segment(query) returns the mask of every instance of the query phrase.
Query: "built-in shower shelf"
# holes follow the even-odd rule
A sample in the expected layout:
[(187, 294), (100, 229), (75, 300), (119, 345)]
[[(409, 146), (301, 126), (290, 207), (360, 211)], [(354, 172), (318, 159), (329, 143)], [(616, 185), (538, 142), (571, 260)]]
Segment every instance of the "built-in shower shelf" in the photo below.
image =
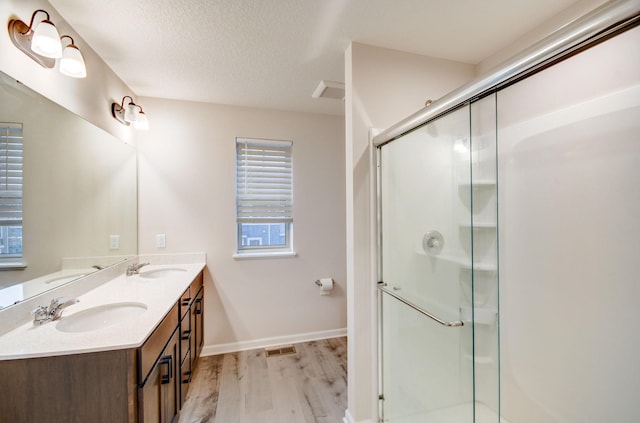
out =
[(483, 365), (493, 364), (494, 361), (493, 361), (492, 357), (486, 356), (480, 356), (472, 357), (472, 355), (468, 354), (463, 354), (464, 358), (470, 361), (473, 360), (475, 364), (485, 364)]
[(496, 265), (492, 263), (488, 263), (474, 262), (473, 264), (469, 261), (465, 262), (461, 262), (460, 264), (461, 268), (469, 270), (473, 269), (474, 271), (478, 271), (493, 272), (497, 270), (497, 266)]
[(497, 266), (493, 263), (488, 263), (476, 262), (472, 263), (468, 257), (464, 256), (460, 256), (452, 254), (436, 254), (428, 256), (431, 257), (456, 264), (463, 269), (478, 271), (484, 271), (491, 272), (497, 270)]
[(462, 188), (467, 188), (467, 189), (471, 187), (476, 188), (494, 188), (496, 185), (496, 181), (491, 179), (477, 179), (470, 182), (466, 182), (468, 181), (458, 183), (458, 186)]
[(460, 317), (463, 322), (471, 322), (472, 320), (476, 324), (490, 326), (494, 325), (496, 321), (497, 314), (497, 310), (493, 308), (483, 308), (477, 307), (473, 308), (467, 307), (460, 307)]
[(469, 223), (461, 223), (460, 222), (459, 227), (467, 229), (496, 229), (498, 225), (494, 222), (474, 222), (473, 224)]

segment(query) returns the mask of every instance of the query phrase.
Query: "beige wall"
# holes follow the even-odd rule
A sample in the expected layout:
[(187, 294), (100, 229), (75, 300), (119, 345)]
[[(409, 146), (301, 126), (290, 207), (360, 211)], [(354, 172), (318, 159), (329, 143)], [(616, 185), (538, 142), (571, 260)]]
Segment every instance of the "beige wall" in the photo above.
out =
[(375, 418), (377, 402), (376, 358), (375, 272), (371, 270), (376, 261), (372, 257), (372, 250), (375, 240), (371, 233), (372, 212), (371, 178), (375, 176), (371, 160), (371, 151), (369, 147), (369, 129), (374, 128), (383, 129), (411, 114), (424, 106), (425, 100), (438, 98), (473, 78), (475, 67), (471, 65), (410, 54), (356, 43), (352, 43), (345, 54), (346, 110), (347, 251), (347, 265), (349, 360), (348, 389), (349, 408), (347, 418), (359, 422), (365, 422)]
[[(302, 113), (272, 111), (210, 104), (146, 98), (141, 100), (150, 119), (151, 130), (141, 135), (139, 145), (139, 247), (141, 253), (203, 251), (207, 253), (207, 271), (205, 281), (206, 315), (205, 352), (217, 352), (300, 339), (343, 334), (346, 326), (344, 126), (342, 117)], [(297, 258), (232, 259), (236, 246), (235, 207), (235, 137), (293, 140), (294, 180), (294, 220), (293, 243)], [(337, 285), (330, 296), (320, 296), (314, 281), (325, 276), (334, 278)], [(155, 234), (166, 233), (166, 249), (155, 248)]]

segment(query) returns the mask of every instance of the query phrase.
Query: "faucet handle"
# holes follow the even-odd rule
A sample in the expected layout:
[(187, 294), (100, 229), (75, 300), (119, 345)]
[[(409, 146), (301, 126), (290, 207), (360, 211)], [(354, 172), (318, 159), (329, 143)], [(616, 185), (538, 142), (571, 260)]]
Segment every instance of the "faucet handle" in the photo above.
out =
[(47, 306), (40, 305), (30, 312), (30, 314), (34, 316), (33, 323), (35, 325), (41, 325), (49, 321), (49, 314)]
[(64, 298), (60, 297), (59, 297), (51, 300), (49, 307), (49, 310), (50, 312), (54, 310), (58, 307), (64, 302)]
[(48, 309), (47, 306), (39, 305), (41, 306), (38, 306), (30, 312), (30, 315), (36, 315), (44, 313), (47, 313)]

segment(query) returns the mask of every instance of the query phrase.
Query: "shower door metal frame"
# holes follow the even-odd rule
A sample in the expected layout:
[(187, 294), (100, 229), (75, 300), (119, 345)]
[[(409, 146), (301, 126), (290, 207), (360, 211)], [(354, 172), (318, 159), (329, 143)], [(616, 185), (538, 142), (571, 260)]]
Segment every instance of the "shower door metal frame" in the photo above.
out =
[(569, 57), (573, 54), (598, 42), (634, 26), (640, 24), (640, 0), (612, 0), (564, 26), (500, 65), (459, 88), (432, 102), (428, 100), (425, 107), (381, 132), (373, 138), (373, 145), (379, 149), (383, 145), (463, 105), (516, 82), (534, 73)]
[[(386, 142), (380, 145), (375, 145), (376, 136), (370, 133), (370, 147), (375, 161), (376, 177), (372, 179), (371, 193), (375, 193), (375, 210), (376, 214), (375, 225), (371, 230), (376, 240), (376, 278), (377, 284), (376, 289), (377, 331), (378, 381), (378, 423), (384, 423), (384, 389), (383, 366), (383, 332), (382, 328), (383, 318), (383, 295), (388, 295), (438, 324), (445, 327), (456, 328), (464, 326), (463, 320), (447, 321), (418, 305), (387, 289), (388, 284), (383, 281), (383, 244), (382, 201), (383, 197), (382, 190), (382, 174), (381, 170), (382, 164), (382, 147)], [(460, 107), (470, 106), (470, 102), (463, 102), (445, 113), (452, 112)], [(437, 116), (430, 120), (435, 120), (445, 114)], [(408, 129), (402, 135), (410, 132)]]

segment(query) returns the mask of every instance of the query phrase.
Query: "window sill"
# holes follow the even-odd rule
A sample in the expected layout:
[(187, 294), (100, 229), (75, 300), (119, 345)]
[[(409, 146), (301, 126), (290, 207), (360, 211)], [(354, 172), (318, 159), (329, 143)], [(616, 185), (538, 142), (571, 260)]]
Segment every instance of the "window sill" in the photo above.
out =
[(289, 258), (296, 257), (298, 253), (291, 251), (281, 251), (277, 252), (256, 252), (236, 253), (231, 257), (236, 260), (253, 259), (258, 259), (281, 258)]
[(27, 267), (26, 263), (20, 262), (0, 262), (0, 270), (23, 270)]

